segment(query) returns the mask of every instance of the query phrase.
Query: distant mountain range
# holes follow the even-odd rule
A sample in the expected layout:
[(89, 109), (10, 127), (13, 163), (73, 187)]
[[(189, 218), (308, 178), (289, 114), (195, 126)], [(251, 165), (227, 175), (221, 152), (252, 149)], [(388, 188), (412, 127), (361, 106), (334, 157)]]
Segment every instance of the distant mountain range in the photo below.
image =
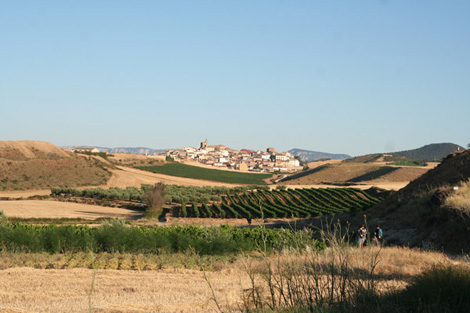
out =
[(143, 154), (152, 155), (156, 153), (162, 153), (166, 151), (166, 149), (154, 149), (143, 147), (120, 147), (112, 148), (100, 147), (96, 147), (101, 151), (111, 153), (124, 153), (139, 154)]
[[(166, 151), (168, 149), (154, 149), (143, 147), (119, 147), (113, 148), (94, 146), (88, 146), (86, 147), (91, 147), (99, 149), (101, 152), (116, 153), (126, 153), (135, 154), (152, 155), (156, 153), (162, 153)], [(68, 146), (63, 148), (73, 149), (79, 147), (77, 146)]]
[(346, 159), (351, 158), (351, 156), (346, 154), (334, 154), (322, 152), (312, 151), (300, 149), (295, 148), (288, 151), (291, 154), (299, 158), (300, 161), (305, 162), (315, 161), (325, 159)]

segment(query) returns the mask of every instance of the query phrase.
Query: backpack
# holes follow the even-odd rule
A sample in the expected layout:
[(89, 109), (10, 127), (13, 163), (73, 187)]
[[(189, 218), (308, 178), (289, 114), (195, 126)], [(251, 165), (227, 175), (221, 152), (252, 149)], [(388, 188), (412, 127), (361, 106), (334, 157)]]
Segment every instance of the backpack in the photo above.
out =
[(377, 238), (381, 238), (383, 237), (383, 233), (382, 229), (376, 229), (375, 232), (375, 234)]

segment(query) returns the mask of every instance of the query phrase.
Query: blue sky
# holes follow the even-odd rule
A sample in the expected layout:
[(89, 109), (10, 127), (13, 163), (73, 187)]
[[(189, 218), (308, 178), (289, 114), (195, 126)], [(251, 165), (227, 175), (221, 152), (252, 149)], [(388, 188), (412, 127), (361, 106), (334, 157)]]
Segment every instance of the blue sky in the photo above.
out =
[(410, 149), (437, 142), (451, 142), (466, 146), (470, 141), (470, 1), (259, 1), (125, 1), (109, 0), (45, 1), (0, 1), (0, 140), (44, 140), (58, 145), (141, 146), (153, 148), (173, 148), (197, 145), (207, 137), (209, 144), (224, 144), (233, 148), (264, 149), (270, 145), (280, 151), (296, 148), (354, 155)]

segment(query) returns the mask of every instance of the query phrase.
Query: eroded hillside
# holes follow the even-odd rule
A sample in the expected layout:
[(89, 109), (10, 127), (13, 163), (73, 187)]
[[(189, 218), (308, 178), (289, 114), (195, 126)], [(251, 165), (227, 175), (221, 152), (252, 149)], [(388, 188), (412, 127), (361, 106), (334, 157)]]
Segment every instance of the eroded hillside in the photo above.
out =
[(34, 141), (0, 141), (0, 190), (15, 190), (42, 189), (60, 186), (66, 186), (73, 187), (87, 185), (96, 185), (105, 184), (111, 175), (105, 162), (101, 162), (99, 158), (77, 155), (66, 151), (48, 142)]

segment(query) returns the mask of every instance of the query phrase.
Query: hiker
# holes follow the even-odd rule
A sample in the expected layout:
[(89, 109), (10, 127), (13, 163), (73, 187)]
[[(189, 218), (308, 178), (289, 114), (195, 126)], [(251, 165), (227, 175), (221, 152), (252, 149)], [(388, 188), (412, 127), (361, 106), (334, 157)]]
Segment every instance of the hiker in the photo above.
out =
[(367, 230), (364, 225), (363, 223), (360, 228), (357, 230), (358, 242), (359, 247), (361, 247), (363, 246), (365, 241), (366, 241), (367, 234)]
[(382, 243), (383, 239), (383, 232), (379, 225), (378, 224), (374, 232), (374, 238), (377, 245), (380, 245)]

